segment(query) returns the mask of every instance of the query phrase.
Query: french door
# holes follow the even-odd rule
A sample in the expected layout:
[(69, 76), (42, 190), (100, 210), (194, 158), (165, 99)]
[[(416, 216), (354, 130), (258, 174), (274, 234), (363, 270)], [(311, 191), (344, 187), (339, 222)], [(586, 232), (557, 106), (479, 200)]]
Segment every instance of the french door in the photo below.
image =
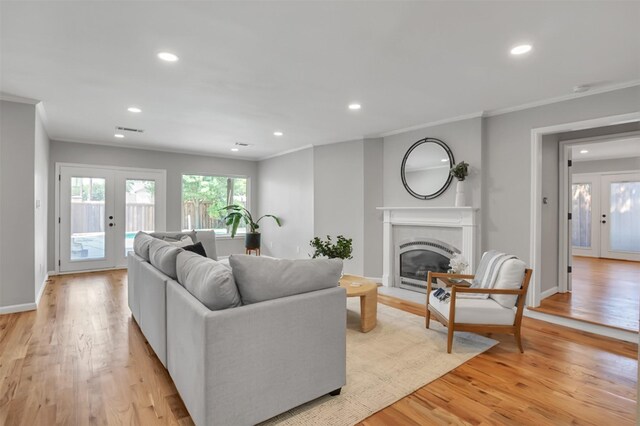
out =
[(126, 265), (126, 254), (133, 248), (133, 237), (137, 231), (165, 230), (165, 172), (161, 171), (72, 165), (58, 165), (58, 271), (63, 272), (70, 272), (114, 268)]
[(573, 176), (571, 188), (572, 200), (571, 240), (573, 248), (572, 253), (574, 255), (640, 261), (640, 173), (623, 173), (621, 174), (577, 174)]

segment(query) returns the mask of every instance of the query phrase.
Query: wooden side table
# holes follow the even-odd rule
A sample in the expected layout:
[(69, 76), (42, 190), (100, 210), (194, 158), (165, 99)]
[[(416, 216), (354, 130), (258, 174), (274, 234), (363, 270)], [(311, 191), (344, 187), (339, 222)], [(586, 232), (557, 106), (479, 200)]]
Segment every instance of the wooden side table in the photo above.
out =
[(377, 284), (360, 276), (350, 275), (344, 275), (340, 280), (340, 286), (346, 289), (347, 297), (360, 297), (361, 321), (361, 331), (364, 333), (371, 331), (377, 325)]

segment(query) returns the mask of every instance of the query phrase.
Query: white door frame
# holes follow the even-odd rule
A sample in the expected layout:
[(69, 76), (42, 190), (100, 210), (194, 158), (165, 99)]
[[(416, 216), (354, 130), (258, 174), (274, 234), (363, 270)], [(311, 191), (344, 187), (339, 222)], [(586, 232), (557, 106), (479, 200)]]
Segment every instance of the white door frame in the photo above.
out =
[[(541, 251), (542, 229), (542, 175), (541, 171), (542, 159), (542, 139), (544, 135), (592, 128), (640, 121), (640, 112), (630, 113), (550, 126), (531, 129), (531, 195), (530, 204), (531, 208), (530, 231), (530, 264), (533, 270), (531, 286), (527, 300), (527, 306), (536, 307), (540, 305), (541, 281), (540, 275), (542, 259)], [(560, 232), (559, 238), (565, 240), (564, 244), (568, 244), (568, 234)], [(564, 259), (565, 267), (568, 259)]]
[[(62, 167), (74, 167), (83, 168), (104, 169), (122, 172), (131, 172), (133, 177), (137, 174), (154, 173), (159, 177), (156, 188), (156, 205), (159, 207), (155, 217), (156, 227), (156, 231), (166, 231), (166, 169), (155, 169), (99, 165), (95, 165), (80, 163), (75, 163), (55, 162), (55, 196), (54, 237), (55, 243), (54, 274), (60, 274), (60, 261), (61, 251), (60, 247), (61, 241), (60, 230), (60, 222), (56, 219), (60, 217), (60, 177)], [(124, 265), (118, 265), (115, 267), (120, 267)]]

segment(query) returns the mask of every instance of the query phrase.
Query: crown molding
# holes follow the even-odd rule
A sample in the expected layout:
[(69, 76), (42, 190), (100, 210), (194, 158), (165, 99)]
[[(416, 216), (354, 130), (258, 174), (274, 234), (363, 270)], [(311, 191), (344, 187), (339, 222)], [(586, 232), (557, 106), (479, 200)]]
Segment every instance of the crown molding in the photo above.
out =
[(501, 115), (528, 109), (561, 102), (574, 99), (600, 94), (632, 87), (640, 86), (640, 79), (637, 79), (622, 83), (609, 85), (591, 89), (585, 92), (579, 93), (573, 93), (566, 95), (528, 103), (516, 106), (498, 109), (487, 111), (484, 115), (485, 117), (489, 117)]
[[(262, 161), (282, 156), (287, 155), (293, 153), (311, 148), (315, 145), (309, 144), (304, 146), (284, 151), (264, 157), (258, 159), (257, 161)], [(334, 142), (337, 143), (342, 143), (340, 142)]]
[(24, 97), (14, 95), (2, 92), (0, 92), (0, 100), (5, 101), (20, 103), (26, 104), (35, 105), (39, 104), (41, 102), (40, 100)]
[(382, 133), (369, 135), (365, 138), (380, 137), (387, 137), (411, 131), (418, 130), (425, 128), (432, 127), (449, 123), (471, 119), (484, 117), (485, 115), (484, 111), (481, 111), (472, 113), (453, 117), (421, 124), (403, 128)]

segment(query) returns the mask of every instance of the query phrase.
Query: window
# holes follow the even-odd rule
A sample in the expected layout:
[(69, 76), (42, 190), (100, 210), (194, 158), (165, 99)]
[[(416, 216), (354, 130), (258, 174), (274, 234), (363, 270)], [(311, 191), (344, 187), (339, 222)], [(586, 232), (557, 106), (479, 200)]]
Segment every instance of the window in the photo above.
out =
[[(217, 235), (229, 235), (230, 230), (223, 221), (226, 213), (223, 209), (226, 205), (237, 204), (247, 208), (247, 178), (220, 176), (182, 175), (182, 230), (215, 230)], [(245, 233), (245, 228), (238, 228), (238, 233)]]

